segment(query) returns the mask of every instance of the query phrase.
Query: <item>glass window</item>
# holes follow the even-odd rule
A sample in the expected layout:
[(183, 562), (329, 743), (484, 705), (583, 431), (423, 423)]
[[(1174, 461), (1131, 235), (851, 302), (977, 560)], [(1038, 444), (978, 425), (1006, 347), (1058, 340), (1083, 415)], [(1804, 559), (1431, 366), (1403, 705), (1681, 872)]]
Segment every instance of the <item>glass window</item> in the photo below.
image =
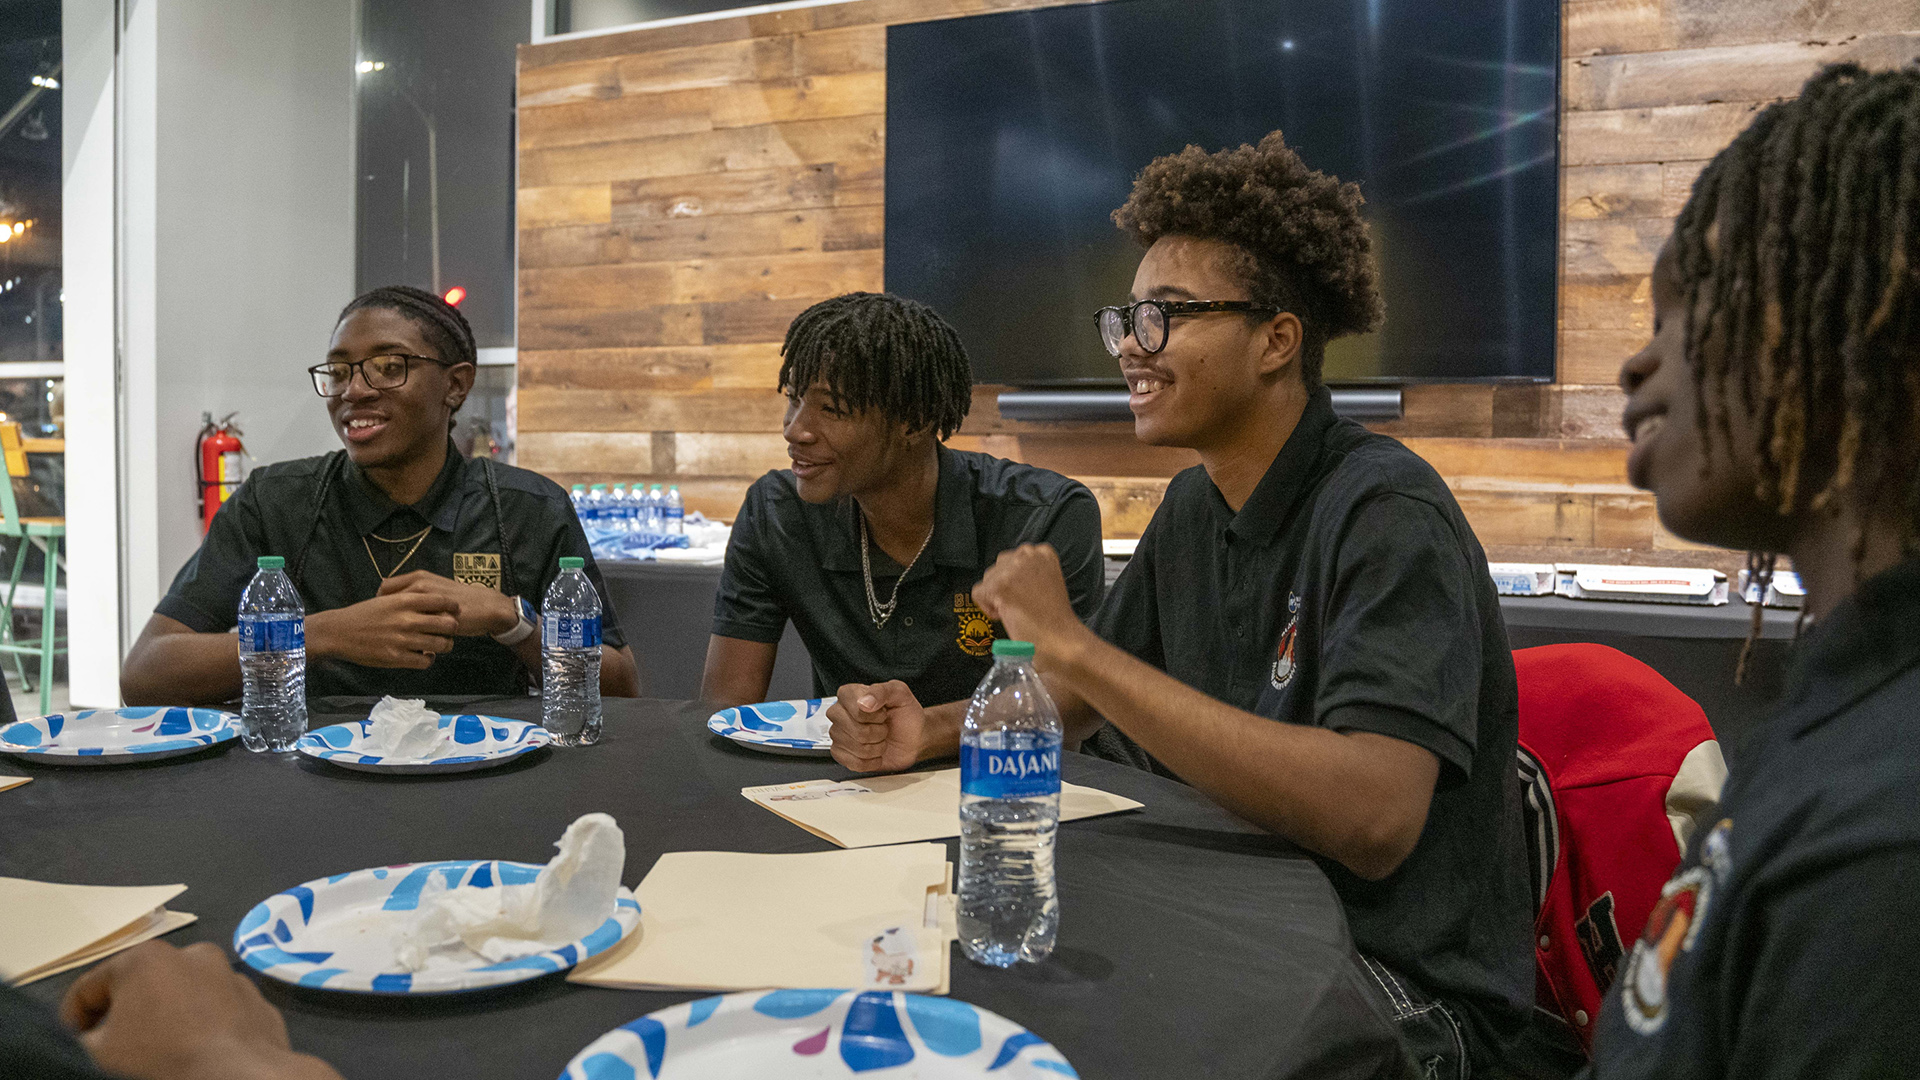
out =
[(410, 284), (444, 295), (457, 286), (465, 292), (460, 304), (482, 349), (514, 345), (514, 167), (515, 47), (530, 37), (527, 0), (370, 0), (361, 4), (357, 70), (358, 127), (357, 280), (360, 291), (390, 284)]
[(550, 0), (550, 32), (555, 34), (601, 29), (666, 18), (728, 10), (759, 5), (729, 0)]
[(6, 4), (0, 23), (0, 363), (59, 361), (62, 356), (60, 234), (62, 184), (59, 79), (61, 58), (59, 0), (31, 0)]

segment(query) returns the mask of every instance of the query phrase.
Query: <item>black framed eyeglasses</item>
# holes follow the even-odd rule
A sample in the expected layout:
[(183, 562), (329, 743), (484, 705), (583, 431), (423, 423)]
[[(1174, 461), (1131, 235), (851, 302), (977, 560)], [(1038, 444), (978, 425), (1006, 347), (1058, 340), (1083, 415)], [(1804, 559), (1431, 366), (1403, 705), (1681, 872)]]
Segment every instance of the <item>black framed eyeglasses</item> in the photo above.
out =
[(1237, 312), (1277, 314), (1279, 309), (1244, 301), (1167, 301), (1148, 298), (1126, 306), (1105, 306), (1095, 313), (1096, 322), (1104, 344), (1111, 355), (1119, 357), (1124, 339), (1131, 334), (1145, 353), (1156, 353), (1165, 347), (1170, 322), (1173, 317), (1216, 312)]
[(400, 388), (406, 384), (413, 361), (423, 361), (450, 368), (453, 364), (437, 358), (406, 354), (386, 354), (355, 361), (330, 361), (307, 368), (317, 394), (327, 398), (339, 397), (346, 392), (357, 369), (368, 388), (375, 390), (390, 390)]

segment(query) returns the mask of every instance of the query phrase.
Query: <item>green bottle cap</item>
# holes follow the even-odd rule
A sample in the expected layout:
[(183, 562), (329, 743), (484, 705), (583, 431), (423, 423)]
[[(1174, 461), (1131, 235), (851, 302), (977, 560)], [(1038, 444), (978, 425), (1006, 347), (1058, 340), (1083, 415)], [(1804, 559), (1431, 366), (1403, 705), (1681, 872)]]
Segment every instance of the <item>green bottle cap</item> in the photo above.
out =
[(585, 493), (587, 489), (586, 485), (582, 484), (573, 484), (571, 490), (573, 493)]
[(257, 560), (257, 569), (262, 570), (279, 570), (284, 568), (285, 560), (283, 556), (260, 556)]
[(613, 492), (618, 493), (622, 493), (626, 490), (624, 484), (614, 484), (612, 488)]
[(585, 560), (581, 557), (570, 557), (561, 557), (558, 561), (560, 570), (579, 570), (584, 568)]
[(996, 657), (1007, 657), (1032, 658), (1035, 653), (1035, 646), (1030, 642), (1002, 639), (993, 641), (992, 654)]
[(607, 484), (602, 483), (592, 484), (591, 491), (606, 491), (608, 486)]
[(661, 491), (661, 484), (653, 484), (651, 490), (656, 492)]

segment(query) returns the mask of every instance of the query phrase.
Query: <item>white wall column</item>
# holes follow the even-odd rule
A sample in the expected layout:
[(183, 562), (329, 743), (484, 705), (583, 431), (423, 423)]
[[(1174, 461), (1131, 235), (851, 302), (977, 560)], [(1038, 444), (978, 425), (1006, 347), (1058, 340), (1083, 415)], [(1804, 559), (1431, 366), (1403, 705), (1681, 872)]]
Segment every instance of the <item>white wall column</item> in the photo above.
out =
[(324, 452), (335, 446), (323, 409), (301, 369), (323, 357), (335, 314), (353, 294), (353, 2), (340, 0), (63, 0), (67, 93), (66, 207), (68, 490), (72, 701), (90, 706), (117, 703), (119, 661), (200, 537), (192, 451), (203, 413), (238, 413), (249, 452), (261, 463)]

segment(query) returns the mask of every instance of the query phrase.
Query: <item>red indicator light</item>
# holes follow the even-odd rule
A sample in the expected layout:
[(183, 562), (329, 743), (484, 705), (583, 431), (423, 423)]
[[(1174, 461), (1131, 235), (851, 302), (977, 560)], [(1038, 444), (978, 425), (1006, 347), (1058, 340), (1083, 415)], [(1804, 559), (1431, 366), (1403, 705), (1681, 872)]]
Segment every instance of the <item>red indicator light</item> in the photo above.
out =
[(444, 298), (445, 302), (457, 308), (467, 296), (467, 290), (459, 286), (455, 286), (446, 291)]

